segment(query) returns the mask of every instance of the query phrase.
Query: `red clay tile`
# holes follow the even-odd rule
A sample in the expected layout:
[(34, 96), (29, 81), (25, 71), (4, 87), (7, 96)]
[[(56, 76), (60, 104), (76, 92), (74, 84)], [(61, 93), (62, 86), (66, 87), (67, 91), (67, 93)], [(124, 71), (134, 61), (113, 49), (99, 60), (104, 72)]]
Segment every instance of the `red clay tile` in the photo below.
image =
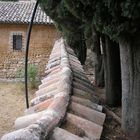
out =
[(88, 120), (93, 122), (99, 125), (103, 125), (105, 120), (105, 114), (92, 109), (84, 106), (77, 103), (72, 102), (70, 106), (70, 109), (77, 114), (82, 117), (87, 119)]
[(100, 140), (101, 135), (103, 127), (92, 122), (77, 116), (69, 113), (67, 113), (67, 115), (66, 120), (71, 123), (75, 125), (84, 131), (86, 136), (91, 140)]

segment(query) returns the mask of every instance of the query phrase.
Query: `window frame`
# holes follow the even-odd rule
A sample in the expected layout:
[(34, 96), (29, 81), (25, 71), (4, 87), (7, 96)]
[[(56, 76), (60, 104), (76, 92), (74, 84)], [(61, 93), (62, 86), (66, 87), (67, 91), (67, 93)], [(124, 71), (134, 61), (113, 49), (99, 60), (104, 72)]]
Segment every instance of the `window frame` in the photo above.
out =
[[(25, 50), (25, 40), (24, 36), (25, 36), (24, 32), (20, 31), (11, 31), (10, 34), (9, 45), (10, 43), (10, 50), (13, 52), (21, 52)], [(15, 36), (21, 36), (22, 37), (21, 40), (21, 49), (14, 49), (14, 41), (13, 37)]]
[(22, 45), (23, 47), (22, 43), (23, 45), (22, 40), (22, 34), (20, 35), (14, 35), (14, 33), (12, 37), (13, 39), (13, 45), (12, 43), (13, 47), (13, 50), (17, 51), (21, 51), (22, 49)]

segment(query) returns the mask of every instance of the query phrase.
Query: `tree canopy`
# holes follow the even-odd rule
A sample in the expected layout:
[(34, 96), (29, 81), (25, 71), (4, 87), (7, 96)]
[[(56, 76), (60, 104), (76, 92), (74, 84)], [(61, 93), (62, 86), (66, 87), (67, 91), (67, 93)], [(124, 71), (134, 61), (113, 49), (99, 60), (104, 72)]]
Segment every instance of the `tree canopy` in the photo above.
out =
[(140, 28), (139, 23), (140, 25), (140, 14), (139, 16), (140, 10), (140, 1), (138, 0), (86, 0), (76, 0), (72, 1), (66, 0), (41, 0), (42, 6), (43, 4), (43, 9), (52, 17), (61, 28), (63, 30), (62, 28), (67, 29), (67, 33), (68, 32), (72, 30), (77, 31), (78, 29), (82, 29), (83, 31), (88, 30), (89, 27), (95, 26), (98, 31), (109, 36), (112, 39), (116, 39), (119, 37), (130, 36), (137, 32)]

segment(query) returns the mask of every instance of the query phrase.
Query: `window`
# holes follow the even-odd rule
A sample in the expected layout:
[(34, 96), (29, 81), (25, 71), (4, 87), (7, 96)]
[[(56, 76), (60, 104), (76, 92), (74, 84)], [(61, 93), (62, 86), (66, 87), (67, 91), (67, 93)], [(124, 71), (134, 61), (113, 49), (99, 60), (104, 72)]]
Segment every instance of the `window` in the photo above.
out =
[(9, 41), (9, 50), (13, 52), (21, 52), (25, 50), (25, 36), (26, 36), (25, 32), (21, 31), (12, 31), (10, 32)]
[(22, 50), (22, 35), (13, 35), (13, 50)]

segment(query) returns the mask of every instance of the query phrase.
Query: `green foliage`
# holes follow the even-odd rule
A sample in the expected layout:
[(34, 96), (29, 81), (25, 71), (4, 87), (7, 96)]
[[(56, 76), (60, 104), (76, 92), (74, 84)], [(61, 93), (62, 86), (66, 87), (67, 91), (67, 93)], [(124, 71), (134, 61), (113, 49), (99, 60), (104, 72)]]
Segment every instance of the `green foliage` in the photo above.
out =
[(33, 87), (33, 89), (37, 87), (37, 80), (36, 80), (38, 73), (37, 66), (33, 64), (30, 64), (28, 70), (28, 75), (31, 86), (32, 89)]
[[(29, 64), (28, 69), (28, 78), (30, 85), (31, 89), (37, 88), (38, 82), (39, 82), (37, 78), (38, 76), (38, 71), (37, 66), (33, 64)], [(19, 78), (24, 78), (25, 71), (24, 68), (22, 68), (18, 70), (17, 75)]]
[(111, 39), (115, 39), (116, 40), (120, 37), (124, 37), (124, 38), (128, 36), (133, 36), (140, 28), (139, 26), (140, 22), (140, 14), (139, 16), (140, 10), (140, 2), (137, 0), (116, 0), (118, 1), (112, 0), (99, 0), (97, 3), (95, 11), (93, 15), (94, 24), (99, 31), (103, 33), (108, 35)]
[[(59, 29), (63, 32), (65, 36), (71, 36), (75, 34), (77, 37), (79, 33), (78, 29), (86, 35), (85, 37), (86, 39), (88, 38), (87, 33), (87, 28), (89, 28), (88, 30), (92, 28), (92, 26), (96, 27), (96, 30), (102, 33), (107, 35), (112, 39), (116, 40), (120, 37), (122, 37), (133, 36), (136, 32), (140, 30), (140, 1), (138, 0), (73, 0), (55, 0), (41, 0), (41, 4), (44, 9), (46, 13), (50, 15), (58, 25)], [(90, 42), (90, 39), (88, 39), (88, 42)]]
[[(75, 50), (76, 54), (79, 54), (80, 49), (77, 48), (80, 48), (82, 43), (83, 43), (84, 39), (83, 38), (83, 29), (81, 19), (79, 19), (73, 15), (75, 13), (71, 13), (68, 9), (66, 5), (65, 1), (61, 0), (45, 0), (41, 0), (41, 2), (40, 4), (42, 8), (47, 14), (48, 15), (55, 21), (56, 25), (57, 28), (61, 31), (63, 36), (67, 39), (68, 44)], [(72, 4), (74, 4), (73, 2)]]

